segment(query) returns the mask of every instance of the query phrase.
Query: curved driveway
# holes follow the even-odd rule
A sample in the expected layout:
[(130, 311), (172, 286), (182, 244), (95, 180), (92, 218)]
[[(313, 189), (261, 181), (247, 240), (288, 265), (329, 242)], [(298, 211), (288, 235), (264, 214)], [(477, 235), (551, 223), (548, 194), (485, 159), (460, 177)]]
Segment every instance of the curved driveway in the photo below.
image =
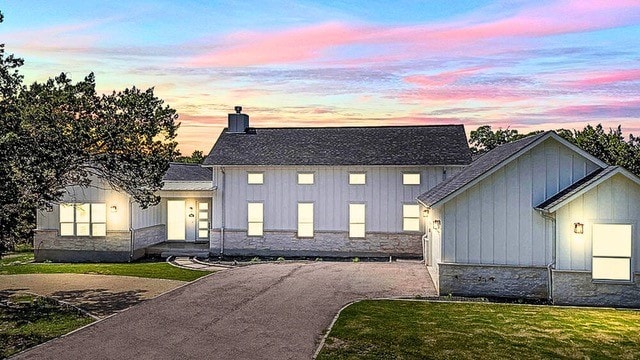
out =
[(310, 359), (325, 331), (340, 308), (351, 301), (367, 298), (401, 296), (436, 295), (425, 266), (418, 262), (400, 261), (392, 263), (353, 263), (331, 262), (264, 264), (235, 268), (208, 276), (73, 333), (42, 345), (22, 354), (16, 358), (59, 359)]

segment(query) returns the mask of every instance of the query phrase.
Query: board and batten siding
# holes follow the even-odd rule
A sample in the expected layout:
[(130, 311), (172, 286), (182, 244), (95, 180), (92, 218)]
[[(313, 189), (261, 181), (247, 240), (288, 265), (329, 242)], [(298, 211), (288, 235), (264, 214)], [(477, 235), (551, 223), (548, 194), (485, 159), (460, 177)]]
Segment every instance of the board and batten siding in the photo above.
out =
[(536, 211), (534, 207), (599, 167), (594, 163), (555, 140), (551, 138), (526, 152), (444, 204), (439, 207), (443, 217), (442, 226), (442, 263), (519, 265), (520, 266), (545, 266), (551, 261), (551, 223)]
[[(376, 232), (397, 233), (402, 232), (402, 204), (417, 204), (416, 197), (441, 182), (444, 178), (443, 172), (446, 168), (446, 176), (451, 176), (461, 169), (457, 167), (387, 167), (307, 166), (280, 166), (278, 167), (225, 167), (225, 184), (223, 186), (220, 168), (214, 168), (214, 182), (218, 189), (214, 196), (214, 214), (219, 214), (222, 209), (222, 197), (224, 192), (226, 208), (225, 219), (225, 229), (247, 230), (247, 202), (264, 202), (264, 227), (265, 231), (276, 230), (295, 231), (297, 227), (297, 202), (314, 202), (314, 231), (347, 231), (349, 218), (348, 203), (364, 203), (366, 207), (366, 232)], [(421, 185), (402, 185), (402, 172), (421, 172)], [(297, 172), (314, 172), (314, 185), (297, 185)], [(349, 185), (349, 172), (366, 172), (366, 185)], [(247, 172), (264, 172), (264, 181), (263, 185), (247, 185)], [(221, 216), (214, 215), (214, 228), (221, 228)]]
[[(620, 174), (616, 174), (562, 207), (556, 211), (557, 237), (557, 250), (556, 269), (563, 270), (576, 270), (591, 271), (592, 239), (592, 228), (594, 223), (624, 223), (633, 225), (632, 258), (634, 271), (640, 272), (640, 225), (638, 221), (640, 217), (640, 186)], [(574, 233), (573, 225), (576, 221), (584, 224), (584, 233), (580, 235)]]
[[(74, 186), (67, 188), (61, 203), (105, 203), (107, 210), (107, 231), (129, 231), (129, 198), (127, 194), (112, 189), (106, 184), (98, 181), (94, 181), (95, 186), (86, 187)], [(43, 211), (38, 211), (37, 216), (37, 229), (42, 230), (59, 230), (59, 206), (53, 206), (53, 211), (49, 212)], [(109, 209), (113, 206), (117, 206), (117, 211), (113, 212)]]

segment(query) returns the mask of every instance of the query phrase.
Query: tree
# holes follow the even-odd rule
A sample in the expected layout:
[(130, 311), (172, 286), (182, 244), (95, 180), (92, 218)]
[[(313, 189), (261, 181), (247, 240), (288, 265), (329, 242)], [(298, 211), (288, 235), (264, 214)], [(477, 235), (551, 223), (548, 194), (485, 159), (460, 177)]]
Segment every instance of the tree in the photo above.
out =
[(187, 163), (200, 164), (203, 162), (204, 158), (203, 151), (199, 150), (194, 150), (191, 156), (177, 156), (175, 160), (176, 162)]
[(526, 134), (519, 134), (517, 130), (513, 130), (508, 128), (504, 130), (499, 129), (494, 132), (489, 125), (484, 125), (473, 131), (471, 131), (469, 141), (472, 154), (482, 154), (491, 150), (500, 145), (517, 140), (536, 133), (539, 133), (539, 131)]
[(45, 208), (62, 200), (63, 188), (75, 185), (92, 186), (92, 180), (99, 179), (116, 188), (127, 192), (144, 208), (159, 203), (156, 193), (162, 186), (162, 178), (169, 165), (169, 161), (177, 155), (175, 138), (178, 125), (176, 111), (155, 96), (152, 89), (144, 90), (134, 88), (103, 95), (96, 94), (94, 74), (89, 74), (84, 80), (74, 84), (64, 73), (45, 82), (24, 86), (17, 69), (23, 62), (11, 56), (5, 57), (2, 51), (0, 61), (1, 93), (0, 104), (0, 239), (0, 253), (10, 246), (20, 227), (15, 220), (28, 209)]

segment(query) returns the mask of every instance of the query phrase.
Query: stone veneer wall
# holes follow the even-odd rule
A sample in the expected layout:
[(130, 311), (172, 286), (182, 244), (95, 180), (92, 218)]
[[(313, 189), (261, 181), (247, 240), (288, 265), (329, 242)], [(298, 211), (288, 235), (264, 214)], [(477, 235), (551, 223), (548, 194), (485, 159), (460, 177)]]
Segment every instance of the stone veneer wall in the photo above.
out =
[[(245, 230), (225, 230), (224, 255), (235, 256), (306, 256), (329, 257), (386, 257), (390, 256), (399, 257), (422, 257), (421, 234), (385, 233), (368, 232), (365, 239), (350, 239), (347, 232), (316, 231), (314, 238), (298, 238), (295, 231), (265, 231), (263, 237), (247, 237)], [(220, 254), (220, 229), (213, 229), (211, 233), (210, 252), (214, 255)]]
[(63, 237), (59, 236), (57, 230), (36, 230), (34, 238), (34, 252), (36, 261), (43, 261), (47, 260), (57, 262), (117, 262), (128, 261), (130, 256), (130, 231), (107, 231), (107, 237), (83, 237), (67, 236)]
[(439, 291), (441, 295), (476, 296), (516, 298), (537, 298), (546, 299), (548, 295), (548, 271), (546, 267), (525, 267), (502, 265), (470, 264), (454, 264), (440, 263), (439, 268)]
[(593, 282), (591, 272), (587, 271), (577, 271), (553, 270), (552, 276), (553, 298), (554, 304), (565, 305), (611, 306), (618, 307), (632, 307), (636, 308), (640, 307), (640, 274), (634, 274), (634, 282), (627, 283), (613, 282)]
[(166, 225), (162, 224), (159, 225), (151, 226), (134, 230), (134, 247), (133, 260), (141, 258), (145, 255), (145, 248), (166, 241)]

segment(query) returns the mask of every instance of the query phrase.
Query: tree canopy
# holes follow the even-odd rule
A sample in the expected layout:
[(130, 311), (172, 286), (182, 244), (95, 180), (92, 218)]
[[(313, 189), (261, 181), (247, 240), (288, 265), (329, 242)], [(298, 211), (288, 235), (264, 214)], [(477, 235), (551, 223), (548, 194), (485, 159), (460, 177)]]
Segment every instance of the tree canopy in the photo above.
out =
[[(557, 134), (610, 165), (622, 166), (640, 177), (640, 138), (630, 134), (627, 141), (624, 136), (620, 125), (613, 129), (606, 130), (599, 123), (596, 127), (588, 125), (582, 130), (557, 129)], [(541, 132), (537, 131), (523, 134), (511, 129), (493, 131), (490, 126), (485, 125), (470, 133), (470, 143), (473, 154), (482, 154), (502, 144), (517, 140)]]
[(158, 203), (159, 197), (155, 194), (162, 186), (162, 178), (169, 165), (169, 161), (178, 155), (175, 139), (178, 126), (176, 111), (154, 95), (153, 89), (141, 90), (135, 87), (106, 94), (98, 94), (93, 73), (76, 83), (63, 73), (44, 82), (25, 86), (18, 69), (24, 62), (12, 55), (5, 55), (3, 43), (0, 48), (0, 253), (8, 240), (17, 236), (21, 225), (17, 219), (28, 209), (44, 208), (60, 201), (65, 187), (76, 185), (90, 186), (93, 180), (99, 179), (118, 189), (125, 191), (144, 208)]
[(176, 157), (175, 161), (177, 162), (186, 163), (201, 164), (204, 160), (204, 156), (203, 151), (199, 150), (194, 150), (191, 155), (192, 156), (184, 156), (180, 155)]

